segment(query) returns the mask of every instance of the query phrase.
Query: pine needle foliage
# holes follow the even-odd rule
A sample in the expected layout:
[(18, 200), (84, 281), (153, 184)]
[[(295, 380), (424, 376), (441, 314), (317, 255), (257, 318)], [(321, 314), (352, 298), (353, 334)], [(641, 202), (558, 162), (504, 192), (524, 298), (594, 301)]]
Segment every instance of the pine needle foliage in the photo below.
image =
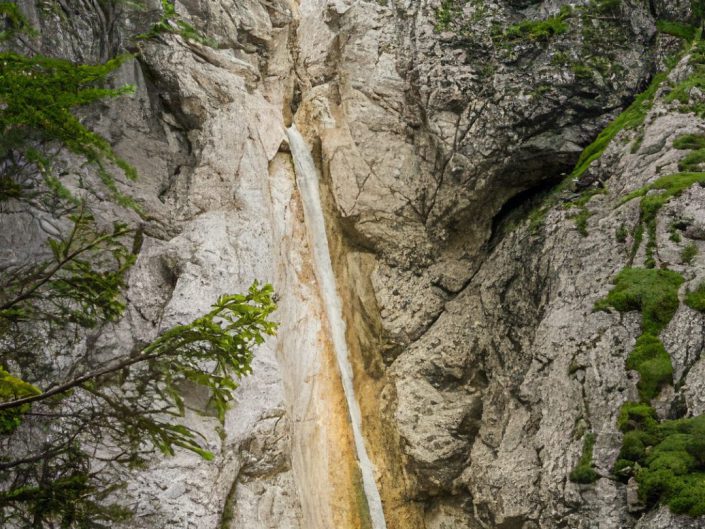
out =
[[(110, 74), (130, 57), (125, 54), (98, 65), (76, 64), (66, 60), (7, 51), (0, 55), (0, 204), (50, 225), (45, 252), (0, 263), (0, 526), (75, 529), (108, 527), (129, 517), (129, 511), (111, 500), (125, 471), (145, 464), (156, 451), (172, 456), (178, 448), (191, 451), (208, 460), (215, 456), (204, 443), (205, 435), (183, 424), (187, 409), (182, 393), (184, 385), (196, 386), (209, 396), (206, 410), (191, 411), (210, 414), (223, 424), (240, 378), (250, 373), (254, 349), (277, 330), (270, 318), (276, 307), (271, 285), (254, 282), (245, 294), (222, 295), (205, 315), (163, 330), (151, 343), (137, 343), (129, 353), (106, 361), (97, 353), (95, 344), (102, 331), (122, 318), (126, 309), (125, 288), (140, 245), (141, 231), (119, 221), (107, 226), (93, 215), (94, 182), (120, 205), (138, 210), (133, 200), (121, 192), (117, 176), (136, 179), (136, 170), (116, 154), (106, 139), (88, 128), (76, 113), (81, 108), (133, 92), (133, 87), (107, 88)], [(0, 2), (0, 42), (32, 32), (16, 3)], [(81, 174), (56, 170), (68, 154), (83, 164)], [(176, 15), (172, 4), (165, 1), (163, 23), (172, 28)], [(176, 20), (176, 28), (188, 38), (191, 26)]]
[(31, 172), (40, 174), (46, 186), (63, 198), (69, 198), (70, 194), (51, 170), (50, 159), (44, 146), (55, 146), (65, 148), (96, 167), (102, 182), (122, 205), (132, 204), (130, 200), (118, 191), (110, 165), (117, 166), (128, 179), (136, 179), (136, 170), (116, 154), (107, 140), (86, 127), (74, 113), (76, 109), (105, 99), (132, 93), (134, 87), (126, 86), (115, 89), (102, 87), (108, 76), (130, 56), (124, 55), (98, 65), (78, 65), (66, 60), (35, 55), (30, 57), (12, 52), (2, 52), (0, 56), (0, 157), (9, 161), (0, 173), (0, 201), (19, 197), (34, 190), (36, 185), (22, 181), (26, 174), (21, 170), (28, 166)]

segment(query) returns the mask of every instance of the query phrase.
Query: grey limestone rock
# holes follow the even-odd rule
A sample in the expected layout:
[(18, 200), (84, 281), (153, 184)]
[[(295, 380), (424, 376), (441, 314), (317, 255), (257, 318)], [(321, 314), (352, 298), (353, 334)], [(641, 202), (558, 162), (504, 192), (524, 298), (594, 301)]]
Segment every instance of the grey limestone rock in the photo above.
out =
[[(627, 194), (676, 169), (685, 152), (672, 148), (678, 134), (705, 131), (704, 121), (668, 102), (666, 82), (640, 129), (620, 132), (582, 179), (583, 187), (606, 186), (587, 203), (587, 235), (577, 231), (566, 191), (537, 226), (524, 219), (546, 191), (571, 171), (583, 148), (642, 91), (678, 43), (656, 33), (656, 16), (686, 22), (693, 16), (689, 2), (621, 2), (609, 13), (596, 12), (596, 2), (545, 0), (355, 0), (229, 0), (176, 2), (177, 11), (215, 42), (214, 48), (169, 32), (134, 43), (129, 36), (147, 30), (160, 14), (156, 1), (137, 12), (121, 3), (60, 2), (62, 11), (48, 11), (28, 0), (22, 4), (40, 30), (39, 50), (79, 61), (100, 61), (130, 47), (140, 55), (123, 66), (114, 82), (135, 84), (136, 95), (90, 111), (85, 117), (142, 175), (138, 182), (123, 184), (149, 214), (142, 226), (146, 238), (129, 282), (127, 318), (99, 340), (101, 355), (116, 355), (153, 338), (167, 326), (197, 316), (220, 293), (244, 289), (254, 277), (273, 282), (280, 293), (280, 333), (259, 350), (252, 377), (245, 379), (220, 437), (213, 432), (214, 421), (197, 413), (205, 397), (185, 387), (189, 424), (211, 432), (207, 442), (219, 455), (208, 465), (189, 453), (159, 461), (132, 476), (126, 493), (136, 513), (130, 528), (319, 529), (363, 527), (351, 489), (335, 488), (351, 458), (337, 374), (325, 355), (329, 343), (284, 129), (294, 122), (311, 146), (320, 171), (333, 258), (345, 307), (359, 399), (390, 529), (539, 529), (696, 528), (705, 522), (673, 515), (665, 508), (642, 512), (633, 485), (620, 484), (610, 473), (622, 442), (615, 423), (621, 403), (637, 398), (636, 373), (625, 370), (625, 359), (640, 331), (637, 313), (593, 312), (594, 303), (608, 293), (615, 274), (628, 262), (639, 201), (620, 203)], [(705, 277), (705, 194), (695, 186), (670, 202), (659, 214), (657, 263), (683, 273), (688, 289)], [(683, 305), (661, 336), (674, 361), (674, 388), (659, 395), (658, 412), (666, 417), (677, 399), (691, 415), (705, 412), (703, 315)], [(593, 462), (600, 479), (593, 485), (574, 484), (567, 478), (580, 456), (585, 432), (596, 434)], [(14, 259), (13, 226), (30, 222), (18, 213), (2, 214), (1, 259)], [(668, 240), (673, 221), (684, 224), (683, 237), (701, 249), (691, 266), (680, 262), (683, 244)], [(542, 37), (523, 34), (518, 23), (553, 18), (563, 29)], [(99, 209), (104, 222), (125, 215), (106, 200)], [(689, 74), (684, 60), (669, 74), (671, 84)], [(40, 250), (43, 230), (32, 228), (29, 247)], [(625, 242), (614, 237), (621, 225), (628, 229)]]

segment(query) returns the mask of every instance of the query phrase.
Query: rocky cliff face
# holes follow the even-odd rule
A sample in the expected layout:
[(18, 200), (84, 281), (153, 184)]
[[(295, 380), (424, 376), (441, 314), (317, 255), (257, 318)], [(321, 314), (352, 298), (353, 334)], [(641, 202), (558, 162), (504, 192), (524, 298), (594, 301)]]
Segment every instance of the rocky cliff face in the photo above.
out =
[[(642, 123), (618, 133), (573, 191), (544, 196), (573, 169), (583, 148), (643, 90), (657, 71), (668, 69), (682, 42), (656, 30), (655, 20), (693, 22), (691, 2), (612, 2), (431, 0), (375, 2), (336, 0), (223, 0), (177, 2), (177, 10), (217, 44), (211, 47), (168, 33), (135, 44), (128, 36), (147, 30), (157, 15), (156, 4), (143, 11), (88, 2), (22, 5), (40, 29), (37, 45), (43, 52), (86, 62), (103, 60), (122, 49), (139, 46), (139, 58), (122, 67), (117, 83), (135, 83), (138, 92), (87, 117), (142, 175), (130, 190), (149, 214), (142, 253), (130, 279), (128, 315), (113, 333), (100, 338), (107, 355), (116, 353), (204, 310), (219, 293), (242, 290), (255, 278), (273, 282), (280, 296), (280, 333), (262, 349), (220, 436), (209, 441), (220, 455), (209, 465), (182, 453), (132, 477), (127, 492), (136, 515), (130, 527), (353, 528), (368, 524), (346, 411), (316, 279), (284, 128), (294, 122), (309, 142), (320, 170), (332, 255), (343, 302), (364, 427), (390, 529), (705, 527), (702, 519), (672, 515), (665, 506), (643, 512), (627, 501), (628, 489), (610, 473), (622, 443), (616, 420), (623, 402), (637, 399), (637, 375), (624, 367), (639, 331), (639, 313), (593, 312), (623, 266), (644, 264), (643, 247), (632, 257), (632, 227), (639, 223), (639, 200), (622, 203), (625, 195), (677, 170), (684, 151), (672, 147), (677, 136), (705, 131), (705, 123), (667, 93), (693, 70), (684, 56), (658, 91)], [(702, 314), (682, 304), (661, 337), (673, 360), (674, 384), (661, 392), (654, 406), (663, 417), (701, 415), (705, 409)], [(686, 280), (680, 297), (703, 277), (705, 203), (702, 188), (694, 185), (669, 202), (658, 214), (656, 265), (680, 272)], [(586, 430), (595, 433), (593, 460), (599, 479), (588, 486), (567, 479), (580, 457)], [(683, 263), (680, 254), (688, 242), (702, 250), (691, 263)], [(605, 190), (571, 209), (581, 188)], [(679, 243), (668, 238), (673, 222), (686, 227)], [(186, 390), (187, 402), (196, 410), (204, 397)], [(189, 422), (209, 427), (209, 420), (194, 413)], [(105, 218), (118, 214), (106, 205)], [(696, 87), (688, 97), (703, 97)]]

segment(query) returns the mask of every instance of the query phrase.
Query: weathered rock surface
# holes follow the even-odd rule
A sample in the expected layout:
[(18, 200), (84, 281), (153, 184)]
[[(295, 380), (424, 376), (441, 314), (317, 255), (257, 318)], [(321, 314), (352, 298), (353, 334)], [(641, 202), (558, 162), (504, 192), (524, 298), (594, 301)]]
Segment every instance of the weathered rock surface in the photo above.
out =
[[(637, 396), (635, 375), (626, 371), (624, 361), (639, 333), (639, 315), (591, 311), (629, 257), (630, 239), (618, 243), (614, 230), (636, 225), (638, 202), (619, 203), (626, 194), (676, 169), (683, 152), (671, 147), (676, 135), (705, 130), (703, 121), (666, 103), (661, 91), (641, 130), (621, 133), (589, 171), (589, 180), (604, 182), (608, 192), (591, 198), (586, 237), (577, 232), (570, 208), (553, 207), (538, 230), (519, 220), (535, 196), (571, 170), (583, 147), (640, 92), (678, 43), (655, 32), (655, 17), (685, 21), (692, 17), (690, 2), (623, 2), (613, 11), (597, 14), (594, 2), (405, 0), (395, 2), (220, 0), (208, 3), (188, 0), (176, 8), (219, 45), (217, 50), (168, 33), (139, 43), (140, 59), (124, 65), (116, 82), (136, 84), (137, 94), (90, 115), (94, 124), (142, 174), (131, 190), (152, 219), (144, 225), (145, 243), (130, 281), (128, 316), (112, 335), (101, 337), (105, 355), (123, 351), (171, 324), (193, 318), (222, 292), (243, 290), (254, 278), (273, 281), (280, 294), (280, 334), (259, 351), (253, 377), (244, 381), (221, 438), (209, 439), (220, 456), (211, 464), (181, 453), (135, 476), (128, 489), (137, 513), (131, 527), (361, 528), (360, 499), (353, 497), (354, 467), (347, 422), (311, 262), (284, 129), (293, 120), (309, 141), (322, 170), (330, 234), (363, 412), (390, 529), (506, 528), (705, 528), (704, 521), (674, 516), (665, 508), (643, 514), (629, 489), (609, 476), (622, 440), (615, 421), (622, 403)], [(159, 9), (151, 3), (145, 15), (74, 2), (66, 19), (26, 5), (41, 30), (40, 49), (82, 61), (102, 60), (131, 44), (128, 36), (146, 30)], [(705, 276), (705, 194), (694, 186), (661, 211), (658, 262), (684, 274), (691, 288)], [(662, 408), (681, 398), (689, 414), (705, 413), (704, 316), (682, 305), (662, 337), (674, 363), (675, 388)], [(503, 31), (522, 20), (560, 17), (569, 3), (574, 10), (564, 18), (565, 30), (544, 38), (512, 37)], [(593, 460), (601, 479), (589, 487), (569, 482), (587, 429), (597, 434)], [(683, 243), (668, 240), (670, 219), (689, 218)], [(691, 241), (701, 249), (692, 266), (680, 263), (681, 248)], [(189, 423), (207, 429), (214, 422), (193, 412)], [(203, 397), (186, 392), (188, 403), (197, 411)], [(104, 219), (121, 214), (105, 204)]]

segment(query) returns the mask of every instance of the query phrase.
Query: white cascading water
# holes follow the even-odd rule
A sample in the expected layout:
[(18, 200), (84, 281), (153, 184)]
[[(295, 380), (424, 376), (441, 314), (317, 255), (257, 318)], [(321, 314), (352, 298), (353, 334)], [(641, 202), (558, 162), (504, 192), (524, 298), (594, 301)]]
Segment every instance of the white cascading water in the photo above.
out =
[(296, 174), (296, 179), (304, 207), (304, 215), (313, 253), (315, 273), (318, 280), (322, 298), (324, 303), (348, 409), (350, 416), (357, 457), (369, 510), (373, 529), (386, 529), (386, 524), (380, 494), (375, 481), (373, 467), (366, 450), (362, 433), (361, 412), (354, 392), (352, 368), (349, 358), (341, 302), (337, 292), (325, 227), (325, 222), (320, 200), (318, 172), (307, 144), (293, 124), (287, 131)]

